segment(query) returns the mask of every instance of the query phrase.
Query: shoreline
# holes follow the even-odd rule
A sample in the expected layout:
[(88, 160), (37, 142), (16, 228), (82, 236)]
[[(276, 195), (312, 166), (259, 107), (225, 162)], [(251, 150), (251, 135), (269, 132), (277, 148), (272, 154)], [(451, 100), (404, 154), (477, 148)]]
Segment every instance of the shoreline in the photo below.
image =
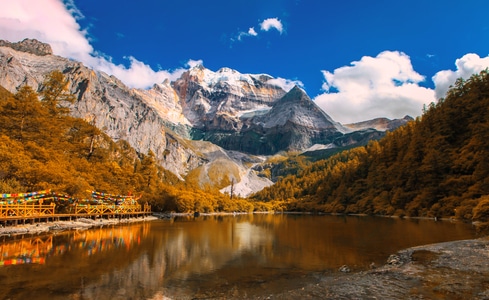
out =
[[(390, 256), (384, 265), (370, 270), (348, 273), (337, 272), (332, 274), (320, 274), (300, 288), (289, 290), (272, 296), (281, 299), (403, 299), (489, 299), (489, 259), (489, 236), (480, 238), (454, 241), (412, 247), (400, 251)], [(257, 299), (269, 299), (270, 295), (261, 294)]]
[(0, 227), (0, 237), (8, 237), (22, 235), (30, 235), (55, 233), (57, 232), (71, 230), (81, 230), (93, 228), (134, 223), (157, 220), (158, 218), (154, 216), (146, 216), (144, 217), (135, 218), (111, 219), (96, 219), (96, 220), (85, 218), (80, 218), (74, 221), (61, 221), (39, 222), (32, 224), (18, 225), (12, 226)]
[(196, 213), (177, 213), (173, 212), (163, 213), (154, 213), (150, 216), (136, 218), (110, 219), (105, 219), (101, 218), (96, 220), (85, 218), (80, 218), (74, 221), (59, 221), (39, 222), (32, 224), (13, 225), (4, 227), (0, 226), (0, 237), (23, 235), (31, 235), (69, 230), (75, 230), (88, 229), (96, 227), (117, 225), (156, 220), (166, 220), (178, 217), (225, 216), (235, 216), (253, 214), (280, 214), (287, 215), (292, 214), (303, 215), (336, 216), (369, 217), (396, 218), (408, 220), (412, 219), (429, 220), (436, 222), (440, 221), (457, 222), (465, 222), (455, 218), (440, 218), (418, 217), (405, 217), (382, 215), (371, 216), (362, 214), (333, 214), (306, 212), (287, 212), (261, 211), (259, 212), (226, 212)]

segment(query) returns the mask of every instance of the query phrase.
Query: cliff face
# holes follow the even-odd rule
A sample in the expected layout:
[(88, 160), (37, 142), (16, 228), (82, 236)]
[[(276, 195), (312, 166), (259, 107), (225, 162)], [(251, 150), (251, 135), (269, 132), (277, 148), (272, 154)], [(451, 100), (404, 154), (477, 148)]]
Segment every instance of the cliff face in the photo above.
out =
[[(166, 114), (170, 109), (172, 105), (179, 107), (174, 94), (169, 86), (161, 85), (147, 91), (138, 91), (129, 88), (116, 78), (103, 73), (94, 71), (77, 62), (53, 55), (45, 55), (41, 56), (26, 52), (17, 51), (10, 47), (0, 47), (0, 85), (15, 93), (19, 86), (26, 84), (38, 90), (44, 79), (45, 75), (54, 70), (61, 70), (70, 81), (70, 91), (77, 96), (77, 100), (70, 108), (73, 115), (89, 121), (105, 131), (113, 140), (126, 139), (138, 152), (147, 153), (150, 149), (154, 152), (160, 164), (167, 169), (180, 176), (204, 163), (206, 159), (200, 156), (177, 134), (171, 131), (172, 126), (176, 132), (181, 132), (184, 137), (188, 133), (185, 126), (189, 124), (177, 109), (173, 114)], [(175, 123), (171, 122), (180, 119), (182, 123)]]

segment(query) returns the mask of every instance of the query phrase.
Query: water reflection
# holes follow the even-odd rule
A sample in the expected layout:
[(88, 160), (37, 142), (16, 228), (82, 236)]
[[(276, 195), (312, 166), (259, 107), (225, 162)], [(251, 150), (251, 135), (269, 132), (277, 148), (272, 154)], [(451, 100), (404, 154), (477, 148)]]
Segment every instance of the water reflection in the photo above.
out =
[(1, 255), (0, 260), (0, 267), (4, 266), (26, 264), (35, 263), (44, 265), (47, 254), (51, 252), (53, 247), (52, 244), (52, 236), (48, 236), (46, 237), (39, 237), (7, 242), (0, 245), (0, 251)]
[(269, 293), (300, 284), (300, 279), (314, 272), (336, 272), (339, 266), (346, 264), (355, 270), (366, 269), (371, 262), (382, 264), (389, 255), (409, 246), (475, 237), (473, 229), (467, 224), (418, 220), (401, 220), (384, 218), (288, 215), (240, 215), (225, 217), (176, 218), (170, 221), (161, 221), (67, 233), (40, 238), (6, 241), (0, 245), (4, 261), (26, 257), (42, 259), (44, 264), (4, 264), (0, 269), (0, 294), (6, 298), (17, 299), (31, 298), (42, 299), (156, 299), (168, 296), (172, 298), (250, 296), (262, 291)]

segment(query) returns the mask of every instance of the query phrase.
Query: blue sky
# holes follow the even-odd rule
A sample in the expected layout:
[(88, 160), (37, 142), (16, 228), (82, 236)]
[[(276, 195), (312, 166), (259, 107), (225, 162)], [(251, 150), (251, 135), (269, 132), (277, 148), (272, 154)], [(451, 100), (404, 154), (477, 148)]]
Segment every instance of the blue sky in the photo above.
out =
[(420, 115), (422, 106), (441, 97), (456, 77), (466, 77), (489, 66), (489, 24), (487, 20), (489, 0), (445, 0), (377, 1), (345, 0), (341, 1), (273, 0), (200, 1), (196, 0), (177, 1), (77, 0), (0, 0), (4, 8), (0, 14), (0, 39), (15, 41), (28, 37), (51, 43), (56, 54), (79, 60), (89, 66), (115, 75), (132, 87), (147, 88), (165, 78), (174, 79), (197, 61), (215, 72), (222, 67), (229, 67), (243, 73), (266, 73), (283, 80), (287, 87), (297, 83), (304, 88), (311, 98), (336, 120), (345, 123), (379, 117), (399, 118), (407, 114), (414, 116)]

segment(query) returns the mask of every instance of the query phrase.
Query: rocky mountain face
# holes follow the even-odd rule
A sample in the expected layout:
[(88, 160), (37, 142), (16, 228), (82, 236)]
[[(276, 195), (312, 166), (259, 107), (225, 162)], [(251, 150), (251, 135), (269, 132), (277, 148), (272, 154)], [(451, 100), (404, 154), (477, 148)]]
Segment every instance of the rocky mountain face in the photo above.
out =
[(34, 39), (26, 39), (22, 41), (15, 43), (11, 43), (7, 41), (0, 40), (0, 47), (9, 47), (17, 51), (30, 53), (39, 56), (50, 55), (54, 54), (50, 45), (38, 41)]
[[(126, 139), (138, 152), (146, 154), (151, 149), (161, 165), (179, 176), (183, 176), (190, 170), (204, 164), (207, 160), (196, 152), (187, 141), (171, 130), (173, 123), (176, 131), (181, 131), (185, 137), (185, 126), (189, 124), (183, 116), (173, 112), (178, 110), (179, 104), (175, 94), (163, 84), (154, 86), (150, 91), (139, 91), (129, 88), (116, 78), (101, 72), (94, 71), (77, 62), (54, 55), (42, 55), (32, 54), (35, 50), (29, 50), (28, 45), (34, 45), (34, 49), (41, 48), (38, 42), (24, 41), (22, 46), (14, 48), (30, 51), (18, 51), (10, 47), (0, 47), (0, 84), (11, 92), (15, 93), (17, 88), (25, 84), (31, 86), (36, 90), (40, 89), (45, 75), (54, 70), (61, 70), (70, 81), (70, 91), (77, 96), (77, 101), (70, 107), (73, 115), (85, 119), (103, 130), (115, 140)], [(175, 122), (181, 119), (181, 123)]]
[[(275, 84), (271, 76), (264, 74), (243, 74), (228, 68), (223, 68), (216, 72), (212, 72), (200, 65), (189, 70), (171, 85), (179, 96), (184, 114), (192, 125), (191, 138), (198, 140), (203, 139), (227, 149), (258, 155), (270, 155), (280, 151), (303, 150), (315, 144), (329, 144), (337, 142), (338, 146), (343, 146), (348, 139), (350, 145), (359, 142), (354, 138), (344, 139), (345, 134), (351, 130), (334, 121), (312, 101), (301, 88), (295, 87), (287, 92)], [(361, 131), (354, 136), (358, 139), (363, 139)]]
[(184, 114), (192, 124), (194, 129), (206, 132), (215, 130), (222, 131), (233, 131), (241, 129), (242, 123), (238, 117), (247, 112), (270, 108), (273, 104), (285, 94), (284, 90), (276, 85), (268, 83), (273, 77), (263, 74), (259, 75), (243, 74), (228, 68), (222, 68), (215, 73), (199, 65), (184, 73), (181, 77), (171, 84), (180, 99)]
[[(160, 83), (147, 90), (129, 88), (115, 77), (87, 68), (81, 63), (53, 55), (50, 46), (35, 40), (26, 40), (16, 43), (0, 41), (0, 85), (15, 93), (19, 86), (26, 84), (39, 91), (46, 74), (54, 70), (61, 70), (70, 81), (70, 90), (78, 99), (70, 108), (73, 116), (85, 119), (103, 130), (115, 140), (125, 139), (140, 153), (153, 152), (161, 165), (182, 178), (197, 169), (202, 181), (214, 184), (225, 190), (223, 183), (233, 181), (238, 188), (241, 183), (247, 194), (272, 183), (255, 175), (251, 168), (264, 159), (258, 155), (270, 155), (280, 151), (303, 150), (318, 145), (333, 147), (352, 146), (383, 135), (382, 130), (365, 129), (370, 124), (344, 126), (334, 121), (312, 101), (301, 88), (295, 87), (289, 91), (284, 90), (271, 76), (264, 74), (242, 74), (226, 67), (214, 72), (200, 65), (187, 70), (177, 81)], [(217, 179), (210, 175), (209, 169), (221, 168), (225, 178)]]

